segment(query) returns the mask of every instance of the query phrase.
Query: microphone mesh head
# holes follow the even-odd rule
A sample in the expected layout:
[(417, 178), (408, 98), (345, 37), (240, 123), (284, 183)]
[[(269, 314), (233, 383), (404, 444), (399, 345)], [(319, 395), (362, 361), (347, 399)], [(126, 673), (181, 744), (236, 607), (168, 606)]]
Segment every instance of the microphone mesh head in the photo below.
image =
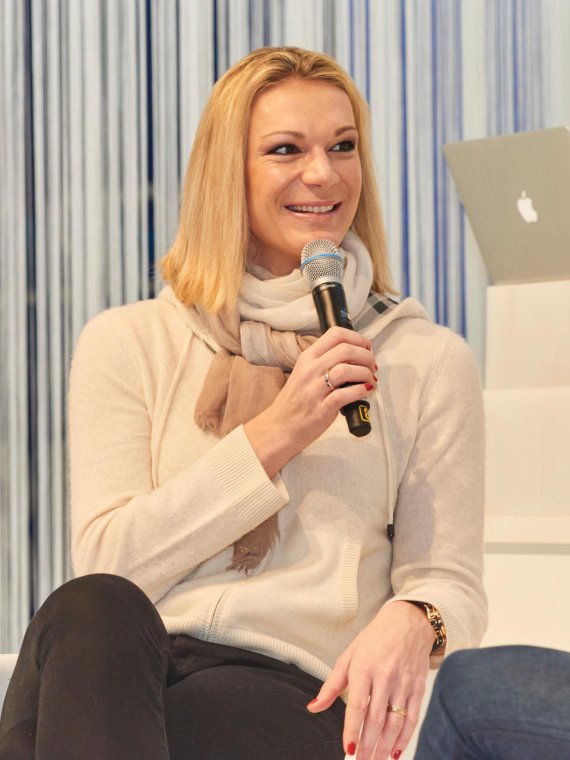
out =
[(335, 245), (332, 241), (324, 239), (325, 240), (314, 240), (307, 243), (303, 248), (301, 254), (301, 270), (311, 290), (312, 290), (318, 280), (342, 282), (344, 271), (344, 255)]

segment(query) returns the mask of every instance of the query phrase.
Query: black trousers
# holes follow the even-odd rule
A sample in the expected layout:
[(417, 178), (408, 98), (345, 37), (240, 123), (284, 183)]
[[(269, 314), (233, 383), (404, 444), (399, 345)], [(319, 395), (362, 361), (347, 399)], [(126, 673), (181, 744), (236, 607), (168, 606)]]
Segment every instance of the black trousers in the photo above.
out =
[(0, 760), (243, 760), (341, 760), (344, 756), (341, 739), (345, 705), (339, 700), (321, 715), (311, 715), (304, 707), (317, 694), (322, 682), (296, 667), (259, 654), (183, 636), (169, 636), (153, 604), (135, 584), (116, 576), (101, 574), (74, 579), (52, 593), (29, 625), (5, 700), (0, 725)]

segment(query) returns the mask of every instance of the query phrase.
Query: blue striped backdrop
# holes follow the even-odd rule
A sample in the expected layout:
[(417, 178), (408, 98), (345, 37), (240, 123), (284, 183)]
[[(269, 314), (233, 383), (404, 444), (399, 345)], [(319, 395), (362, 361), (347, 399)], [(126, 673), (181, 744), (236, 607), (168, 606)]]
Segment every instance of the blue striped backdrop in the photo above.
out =
[(0, 442), (0, 651), (17, 648), (29, 617), (49, 592), (69, 576), (65, 468), (65, 402), (68, 365), (75, 340), (86, 319), (105, 307), (154, 295), (157, 289), (153, 264), (167, 248), (176, 227), (179, 186), (199, 116), (213, 82), (230, 65), (256, 46), (294, 44), (331, 53), (352, 75), (370, 103), (392, 269), (401, 293), (417, 295), (435, 319), (465, 334), (481, 357), (486, 274), (442, 157), (443, 142), (570, 122), (570, 3), (561, 0), (193, 0), (0, 0), (0, 157), (3, 181), (0, 185)]

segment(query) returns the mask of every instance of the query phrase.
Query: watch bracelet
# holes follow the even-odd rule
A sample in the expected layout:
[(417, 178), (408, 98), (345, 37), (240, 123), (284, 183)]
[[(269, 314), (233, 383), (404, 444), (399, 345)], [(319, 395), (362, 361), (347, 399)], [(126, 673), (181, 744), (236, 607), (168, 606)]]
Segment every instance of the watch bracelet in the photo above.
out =
[(426, 602), (411, 600), (407, 600), (411, 603), (418, 607), (423, 609), (431, 625), (435, 635), (435, 639), (431, 651), (432, 654), (443, 648), (447, 642), (447, 637), (445, 624), (439, 610), (431, 604)]

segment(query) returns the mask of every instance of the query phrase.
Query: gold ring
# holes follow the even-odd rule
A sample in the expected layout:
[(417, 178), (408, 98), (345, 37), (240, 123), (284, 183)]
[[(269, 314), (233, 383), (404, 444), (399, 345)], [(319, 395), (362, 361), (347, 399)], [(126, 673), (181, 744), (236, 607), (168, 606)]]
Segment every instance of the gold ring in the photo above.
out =
[(401, 707), (393, 704), (388, 704), (387, 708), (387, 712), (391, 712), (405, 717), (407, 714), (407, 710), (405, 707)]
[(325, 384), (332, 390), (336, 389), (334, 385), (333, 385), (328, 371), (324, 371), (324, 378)]

